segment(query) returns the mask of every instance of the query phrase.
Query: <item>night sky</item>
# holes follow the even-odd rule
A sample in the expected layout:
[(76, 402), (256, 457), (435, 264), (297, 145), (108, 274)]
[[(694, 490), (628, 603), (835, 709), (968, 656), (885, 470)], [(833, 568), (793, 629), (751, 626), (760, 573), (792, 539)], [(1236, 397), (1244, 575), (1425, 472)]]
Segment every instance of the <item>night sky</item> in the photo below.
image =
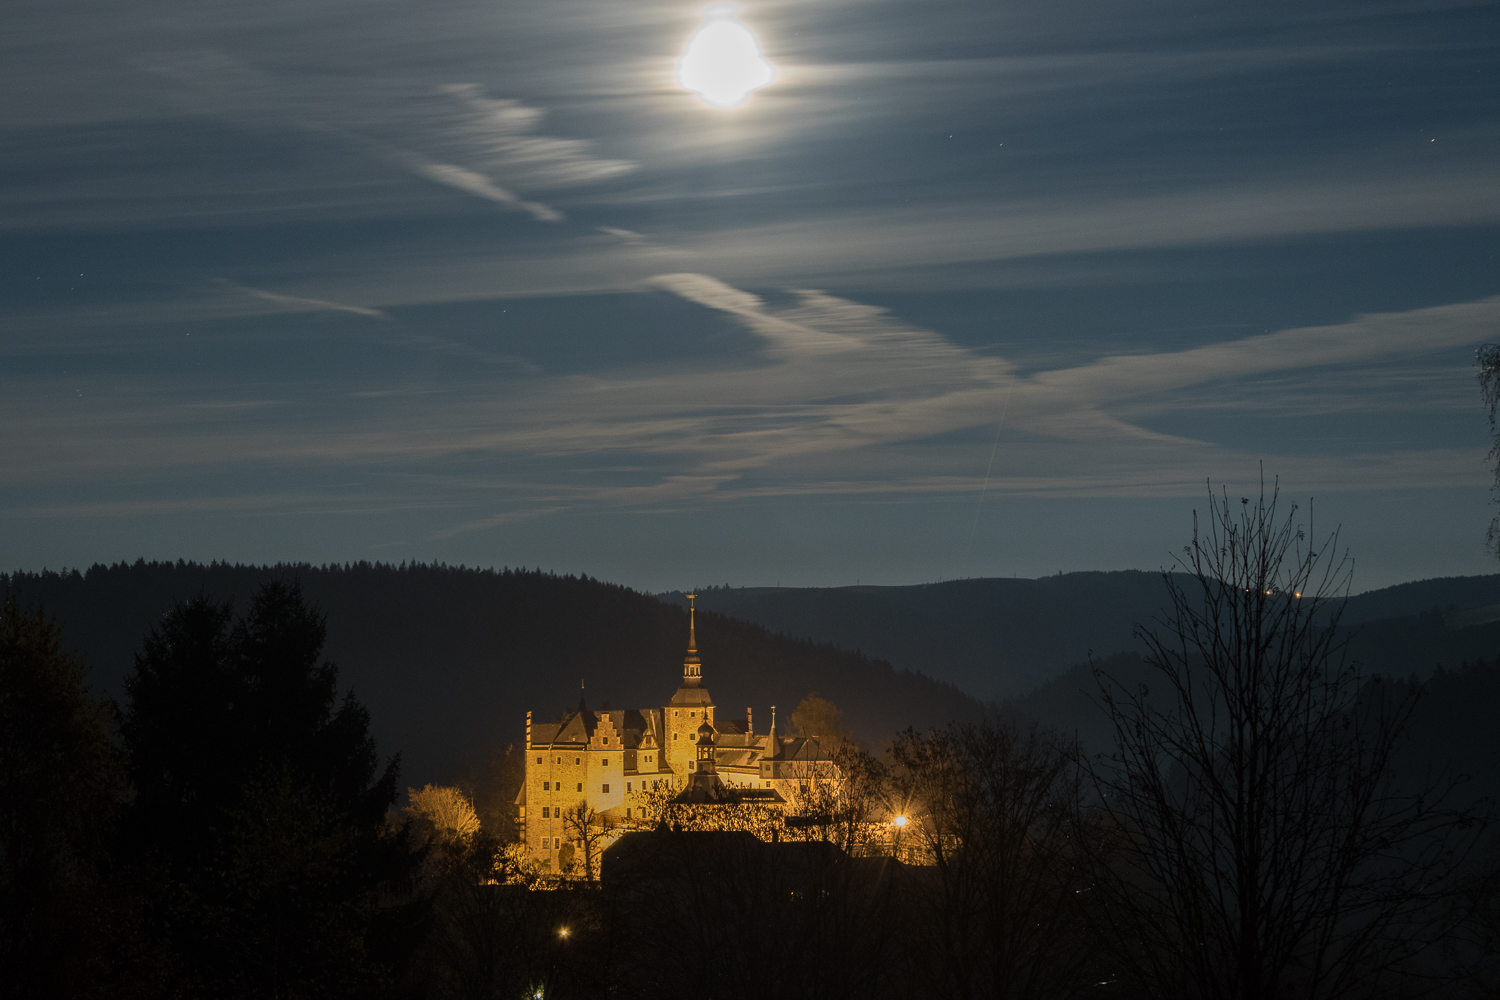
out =
[(1477, 345), (1500, 337), (1500, 7), (1492, 3), (1283, 3), (810, 0), (741, 3), (731, 16), (755, 35), (775, 78), (735, 108), (714, 108), (678, 83), (678, 60), (705, 19), (705, 4), (654, 0), (267, 0), (263, 2), (7, 0), (0, 48), (0, 569), (82, 566), (121, 559), (419, 561), (541, 567), (658, 589), (703, 585), (839, 585), (1159, 566), (1187, 540), (1208, 479), (1248, 496), (1261, 467), (1353, 553), (1356, 591), (1429, 576), (1490, 572), (1488, 430), (1472, 364)]

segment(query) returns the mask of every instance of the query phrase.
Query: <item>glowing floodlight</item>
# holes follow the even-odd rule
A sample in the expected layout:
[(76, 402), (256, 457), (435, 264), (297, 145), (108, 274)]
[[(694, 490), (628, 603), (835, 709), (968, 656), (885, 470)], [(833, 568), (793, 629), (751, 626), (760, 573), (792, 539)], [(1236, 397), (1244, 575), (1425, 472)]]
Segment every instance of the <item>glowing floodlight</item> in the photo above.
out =
[(904, 815), (899, 815), (895, 817), (894, 822), (897, 827), (904, 827), (908, 822), (908, 818)]
[(681, 86), (697, 93), (707, 103), (720, 109), (741, 105), (751, 92), (764, 86), (774, 79), (774, 70), (762, 56), (754, 33), (733, 18), (735, 11), (732, 5), (716, 5), (705, 12), (703, 25), (693, 37), (678, 64), (678, 80)]

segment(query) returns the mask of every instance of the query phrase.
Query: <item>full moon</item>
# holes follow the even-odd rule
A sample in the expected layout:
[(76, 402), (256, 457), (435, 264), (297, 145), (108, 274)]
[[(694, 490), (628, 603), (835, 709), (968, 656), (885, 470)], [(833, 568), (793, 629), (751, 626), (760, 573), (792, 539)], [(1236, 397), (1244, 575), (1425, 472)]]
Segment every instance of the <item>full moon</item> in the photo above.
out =
[(678, 65), (678, 80), (681, 86), (696, 93), (709, 105), (720, 108), (730, 108), (742, 104), (750, 92), (766, 85), (774, 78), (774, 70), (762, 56), (755, 36), (748, 28), (734, 19), (734, 7), (727, 5), (719, 5), (709, 9), (704, 16), (704, 24), (691, 39)]

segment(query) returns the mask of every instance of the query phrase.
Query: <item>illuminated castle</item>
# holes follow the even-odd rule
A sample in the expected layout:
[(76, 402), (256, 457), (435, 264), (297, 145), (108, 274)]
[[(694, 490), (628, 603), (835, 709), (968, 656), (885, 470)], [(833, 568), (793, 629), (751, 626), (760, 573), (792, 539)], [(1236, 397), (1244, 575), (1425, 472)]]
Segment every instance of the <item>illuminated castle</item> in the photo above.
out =
[(744, 720), (720, 720), (703, 679), (697, 647), (691, 594), (689, 635), (681, 685), (665, 707), (591, 712), (580, 695), (578, 708), (556, 723), (536, 723), (527, 712), (525, 780), (516, 799), (521, 836), (532, 859), (558, 867), (558, 852), (576, 835), (562, 817), (582, 802), (614, 827), (629, 826), (643, 817), (636, 796), (645, 791), (677, 789), (678, 802), (749, 801), (780, 807), (806, 797), (808, 782), (832, 765), (815, 739), (777, 736), (774, 705), (769, 732), (756, 735), (750, 709)]

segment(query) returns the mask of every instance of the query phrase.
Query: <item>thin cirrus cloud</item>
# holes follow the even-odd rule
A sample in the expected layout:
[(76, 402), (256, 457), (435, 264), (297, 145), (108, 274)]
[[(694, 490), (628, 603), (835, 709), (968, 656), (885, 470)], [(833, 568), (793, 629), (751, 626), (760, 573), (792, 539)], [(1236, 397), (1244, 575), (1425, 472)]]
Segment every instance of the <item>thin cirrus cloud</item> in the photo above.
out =
[[(463, 516), (436, 538), (584, 508), (672, 509), (774, 496), (860, 496), (909, 502), (978, 492), (987, 483), (964, 446), (940, 443), (944, 436), (991, 426), (1006, 412), (1001, 460), (986, 487), (993, 493), (1035, 496), (1163, 496), (1194, 492), (1206, 473), (1242, 471), (1247, 455), (1210, 439), (1152, 431), (1142, 418), (1197, 405), (1206, 388), (1271, 375), (1289, 378), (1403, 359), (1482, 342), (1500, 319), (1500, 296), (1416, 310), (1356, 316), (1347, 322), (1279, 331), (1180, 351), (1114, 356), (1022, 376), (1010, 361), (974, 351), (852, 299), (801, 289), (780, 305), (702, 273), (656, 276), (653, 287), (731, 318), (755, 337), (754, 355), (563, 377), (536, 373), (499, 394), (481, 388), (399, 398), (374, 421), (366, 411), (323, 419), (315, 429), (296, 420), (295, 406), (277, 405), (275, 418), (208, 420), (191, 408), (162, 408), (152, 400), (85, 400), (93, 409), (60, 408), (39, 397), (14, 401), (31, 412), (31, 434), (0, 446), (0, 458), (19, 480), (58, 481), (128, 468), (136, 475), (170, 475), (169, 470), (330, 466), (433, 470), (487, 456), (514, 470), (459, 491), (491, 498), (500, 509), (481, 517)], [(1276, 456), (1278, 470), (1318, 489), (1377, 489), (1408, 485), (1474, 485), (1483, 479), (1482, 451), (1452, 448), (1341, 448), (1335, 454)], [(1239, 396), (1246, 414), (1275, 411), (1284, 402), (1276, 392)], [(608, 464), (628, 457), (637, 471), (569, 473), (581, 457)], [(1372, 394), (1364, 410), (1376, 412), (1384, 402)]]
[(560, 221), (565, 217), (561, 212), (543, 203), (523, 198), (495, 183), (483, 174), (450, 164), (433, 162), (420, 157), (405, 155), (399, 159), (410, 163), (414, 172), (430, 180), (495, 203), (505, 207), (527, 212), (537, 221), (552, 222)]
[[(643, 485), (532, 483), (535, 494), (512, 509), (449, 529), (441, 537), (593, 504), (633, 506), (752, 500), (774, 496), (942, 497), (988, 489), (1016, 496), (1140, 497), (1191, 494), (1200, 490), (1205, 472), (1237, 473), (1251, 457), (1207, 440), (1153, 432), (1122, 415), (1127, 411), (1166, 412), (1175, 409), (1179, 393), (1271, 373), (1300, 374), (1396, 359), (1481, 342), (1500, 319), (1500, 297), (1397, 313), (1362, 315), (1340, 324), (1294, 329), (1182, 351), (1102, 358), (1092, 363), (1019, 377), (1005, 360), (977, 354), (863, 304), (813, 291), (798, 292), (795, 304), (778, 308), (751, 294), (699, 273), (658, 276), (656, 286), (737, 319), (763, 340), (765, 366), (748, 371), (692, 371), (641, 379), (600, 377), (558, 385), (544, 408), (573, 415), (556, 421), (537, 413), (524, 432), (490, 440), (498, 450), (672, 455), (689, 468)], [(1377, 448), (1277, 457), (1280, 472), (1321, 489), (1386, 489), (1404, 486), (1472, 486), (1480, 477), (1479, 451), (1459, 448), (1407, 449)], [(890, 449), (993, 423), (1004, 405), (1005, 462), (997, 476), (924, 474), (920, 461), (899, 458)], [(1266, 393), (1239, 399), (1245, 412), (1278, 410), (1285, 400)], [(1372, 412), (1385, 406), (1379, 396), (1367, 395), (1364, 408)], [(809, 458), (815, 458), (823, 474), (807, 472)]]
[[(143, 67), (177, 84), (176, 99), (186, 108), (223, 119), (331, 136), (416, 176), (548, 223), (563, 220), (563, 214), (551, 206), (516, 192), (530, 188), (555, 189), (603, 181), (636, 169), (630, 161), (594, 157), (588, 140), (553, 137), (537, 132), (546, 112), (517, 100), (488, 98), (477, 84), (452, 84), (382, 95), (378, 100), (299, 87), (228, 53), (211, 50), (156, 54), (139, 61)], [(356, 81), (342, 81), (346, 89)]]

